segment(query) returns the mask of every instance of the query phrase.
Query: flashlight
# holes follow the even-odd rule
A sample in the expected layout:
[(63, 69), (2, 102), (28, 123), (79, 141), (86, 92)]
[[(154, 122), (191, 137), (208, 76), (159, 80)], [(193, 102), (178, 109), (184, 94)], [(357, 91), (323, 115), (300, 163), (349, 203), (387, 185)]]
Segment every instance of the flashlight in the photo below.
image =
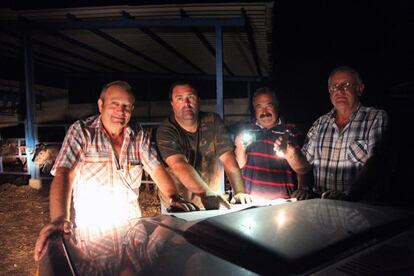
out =
[(291, 130), (287, 129), (283, 132), (283, 138), (280, 145), (279, 146), (275, 146), (274, 150), (275, 150), (277, 156), (282, 158), (286, 156), (285, 155), (287, 147), (289, 137), (290, 133), (290, 131)]
[(256, 135), (250, 131), (244, 131), (242, 134), (242, 142), (244, 146), (246, 146), (250, 144), (256, 140)]

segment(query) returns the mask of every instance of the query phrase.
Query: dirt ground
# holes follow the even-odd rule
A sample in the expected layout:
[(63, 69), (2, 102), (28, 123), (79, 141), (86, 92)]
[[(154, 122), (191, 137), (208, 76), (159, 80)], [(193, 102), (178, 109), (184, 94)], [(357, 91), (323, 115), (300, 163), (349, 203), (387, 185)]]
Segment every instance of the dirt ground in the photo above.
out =
[[(48, 198), (48, 188), (44, 188), (40, 190), (33, 189), (27, 185), (19, 186), (9, 183), (4, 184), (0, 184), (0, 275), (35, 275), (37, 265), (33, 258), (33, 251), (35, 242), (40, 229), (49, 221)], [(140, 195), (140, 204), (144, 216), (151, 216), (159, 214), (160, 210), (160, 204), (156, 193), (143, 190)]]

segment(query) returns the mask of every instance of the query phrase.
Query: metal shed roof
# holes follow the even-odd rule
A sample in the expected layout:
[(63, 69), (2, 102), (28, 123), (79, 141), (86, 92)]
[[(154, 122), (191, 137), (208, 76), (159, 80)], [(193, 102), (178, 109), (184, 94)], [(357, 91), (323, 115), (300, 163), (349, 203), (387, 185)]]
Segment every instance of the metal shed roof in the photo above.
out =
[(169, 76), (174, 75), (212, 75), (216, 74), (215, 53), (216, 34), (215, 23), (219, 22), (223, 29), (223, 72), (225, 77), (268, 78), (271, 74), (271, 39), (273, 2), (247, 3), (181, 4), (146, 5), (138, 6), (125, 5), (116, 6), (29, 10), (0, 9), (0, 52), (2, 56), (18, 57), (23, 50), (21, 36), (22, 31), (30, 29), (33, 43), (35, 62), (71, 74), (138, 73), (142, 76), (149, 75)]

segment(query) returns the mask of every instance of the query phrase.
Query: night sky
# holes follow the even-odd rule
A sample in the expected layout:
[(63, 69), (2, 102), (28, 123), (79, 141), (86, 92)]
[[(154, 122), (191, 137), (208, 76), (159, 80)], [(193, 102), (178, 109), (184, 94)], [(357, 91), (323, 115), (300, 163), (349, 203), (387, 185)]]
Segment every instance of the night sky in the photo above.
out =
[[(403, 83), (413, 81), (414, 66), (413, 42), (412, 35), (414, 31), (414, 11), (408, 1), (404, 2), (378, 1), (352, 1), (278, 1), (275, 6), (274, 49), (274, 84), (285, 94), (289, 105), (299, 104), (304, 113), (314, 118), (330, 108), (330, 104), (327, 90), (327, 78), (331, 69), (340, 65), (348, 65), (359, 71), (366, 85), (366, 90), (361, 100), (367, 104), (384, 108), (391, 108), (389, 99), (391, 87)], [(305, 120), (300, 116), (296, 116), (298, 120)]]

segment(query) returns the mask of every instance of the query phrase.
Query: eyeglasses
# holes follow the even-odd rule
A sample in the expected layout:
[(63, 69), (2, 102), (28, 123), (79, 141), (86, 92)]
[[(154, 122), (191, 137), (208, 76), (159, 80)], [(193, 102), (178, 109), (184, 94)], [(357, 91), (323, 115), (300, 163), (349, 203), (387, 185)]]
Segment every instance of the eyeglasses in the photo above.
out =
[(354, 86), (356, 85), (356, 84), (348, 82), (343, 82), (345, 83), (341, 83), (330, 85), (328, 88), (330, 93), (333, 93), (339, 91), (339, 90), (348, 91)]

